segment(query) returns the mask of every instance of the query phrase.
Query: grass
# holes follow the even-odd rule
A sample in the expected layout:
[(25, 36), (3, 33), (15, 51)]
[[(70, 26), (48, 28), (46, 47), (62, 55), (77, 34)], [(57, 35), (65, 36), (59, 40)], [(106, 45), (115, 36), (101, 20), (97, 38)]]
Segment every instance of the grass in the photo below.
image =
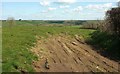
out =
[(120, 61), (120, 53), (119, 55), (120, 51), (119, 48), (120, 50), (120, 38), (118, 36), (109, 34), (105, 32), (96, 31), (92, 33), (91, 36), (91, 40), (89, 42), (90, 44), (95, 45), (96, 45), (102, 48), (103, 49), (97, 49), (101, 52), (100, 53), (106, 56), (111, 59), (118, 61)]
[[(35, 56), (30, 50), (32, 46), (33, 47), (36, 42), (36, 40), (35, 36), (38, 35), (36, 36), (41, 36), (45, 38), (49, 37), (48, 36), (48, 33), (52, 35), (56, 35), (62, 33), (66, 33), (72, 36), (76, 35), (80, 35), (84, 37), (84, 38), (88, 38), (90, 37), (90, 33), (94, 32), (94, 30), (92, 30), (80, 29), (79, 26), (61, 26), (63, 27), (57, 26), (40, 26), (30, 25), (26, 25), (26, 23), (28, 22), (17, 22), (16, 24), (20, 23), (24, 23), (25, 25), (15, 25), (11, 27), (7, 26), (8, 25), (4, 26), (3, 25), (2, 32), (2, 63), (3, 69), (2, 67), (3, 72), (20, 72), (21, 69), (28, 72), (33, 72), (34, 70), (32, 66), (32, 62), (33, 60), (37, 60), (36, 54)], [(5, 22), (2, 23), (5, 24)]]
[[(0, 61), (2, 61), (2, 28), (0, 26)], [(0, 63), (0, 73), (2, 73), (2, 63)], [(1, 20), (0, 23), (1, 25)]]

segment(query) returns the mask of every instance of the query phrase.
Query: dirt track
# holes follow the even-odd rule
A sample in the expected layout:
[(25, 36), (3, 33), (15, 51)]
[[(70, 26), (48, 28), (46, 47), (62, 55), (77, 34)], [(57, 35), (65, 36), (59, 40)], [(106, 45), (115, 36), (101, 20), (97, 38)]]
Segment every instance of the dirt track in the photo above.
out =
[[(73, 38), (66, 36), (60, 35), (62, 36), (52, 36), (49, 38), (45, 40), (39, 40), (34, 48), (32, 48), (32, 52), (34, 52), (39, 58), (39, 60), (34, 62), (33, 61), (33, 65), (36, 71), (39, 72), (118, 72), (118, 63), (108, 59), (100, 55), (96, 52), (93, 50), (92, 50), (93, 48), (87, 44), (78, 37)], [(48, 66), (49, 69), (48, 70), (46, 66)]]

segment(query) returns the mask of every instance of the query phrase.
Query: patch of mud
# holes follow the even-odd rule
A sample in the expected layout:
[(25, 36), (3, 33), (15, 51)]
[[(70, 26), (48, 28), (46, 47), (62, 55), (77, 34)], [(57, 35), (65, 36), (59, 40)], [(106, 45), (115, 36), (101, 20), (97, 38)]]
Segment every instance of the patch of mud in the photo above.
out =
[(91, 47), (84, 42), (84, 40), (82, 40), (78, 37), (80, 36), (75, 36), (75, 38), (71, 38), (70, 36), (60, 35), (58, 36), (50, 36), (49, 38), (45, 39), (39, 39), (37, 43), (35, 44), (37, 45), (30, 50), (35, 53), (38, 57), (39, 58), (38, 61), (34, 61), (33, 64), (34, 68), (36, 71), (37, 72), (118, 72), (118, 63), (114, 61), (108, 59), (100, 55), (91, 48), (93, 47)]

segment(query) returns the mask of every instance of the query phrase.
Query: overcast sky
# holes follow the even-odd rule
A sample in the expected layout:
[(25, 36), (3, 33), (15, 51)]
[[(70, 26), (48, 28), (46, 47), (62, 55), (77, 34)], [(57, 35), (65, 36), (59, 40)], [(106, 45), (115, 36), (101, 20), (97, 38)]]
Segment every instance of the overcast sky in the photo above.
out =
[(116, 1), (111, 0), (111, 1), (106, 0), (102, 1), (102, 0), (101, 1), (91, 0), (93, 1), (87, 0), (82, 1), (84, 0), (36, 0), (22, 1), (24, 0), (20, 1), (11, 0), (7, 1), (9, 0), (4, 0), (2, 3), (2, 19), (7, 19), (9, 17), (14, 17), (16, 19), (20, 19), (18, 18), (29, 20), (91, 20), (100, 19), (104, 19), (105, 13), (107, 10), (113, 7), (116, 7), (116, 4), (117, 0)]

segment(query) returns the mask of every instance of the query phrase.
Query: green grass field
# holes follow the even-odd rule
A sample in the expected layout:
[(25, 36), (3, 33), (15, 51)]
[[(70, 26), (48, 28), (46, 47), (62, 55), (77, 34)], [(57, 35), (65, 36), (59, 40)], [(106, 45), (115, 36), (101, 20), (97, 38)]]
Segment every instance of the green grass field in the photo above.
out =
[[(35, 71), (34, 70), (32, 66), (32, 62), (33, 60), (37, 60), (37, 57), (30, 51), (31, 47), (33, 47), (36, 42), (36, 38), (34, 37), (39, 36), (41, 36), (45, 38), (49, 37), (48, 36), (48, 33), (52, 35), (56, 35), (62, 33), (66, 33), (72, 36), (76, 35), (80, 35), (87, 39), (87, 38), (91, 38), (90, 37), (89, 33), (90, 34), (95, 30), (82, 29), (81, 30), (79, 26), (41, 26), (29, 25), (25, 25), (28, 23), (22, 22), (17, 22), (17, 24), (20, 23), (24, 24), (22, 25), (15, 25), (11, 27), (6, 25), (7, 26), (3, 26), (3, 27), (2, 30), (2, 60), (3, 72), (18, 72), (22, 69), (29, 72)], [(3, 22), (3, 25), (5, 24), (5, 22)]]

